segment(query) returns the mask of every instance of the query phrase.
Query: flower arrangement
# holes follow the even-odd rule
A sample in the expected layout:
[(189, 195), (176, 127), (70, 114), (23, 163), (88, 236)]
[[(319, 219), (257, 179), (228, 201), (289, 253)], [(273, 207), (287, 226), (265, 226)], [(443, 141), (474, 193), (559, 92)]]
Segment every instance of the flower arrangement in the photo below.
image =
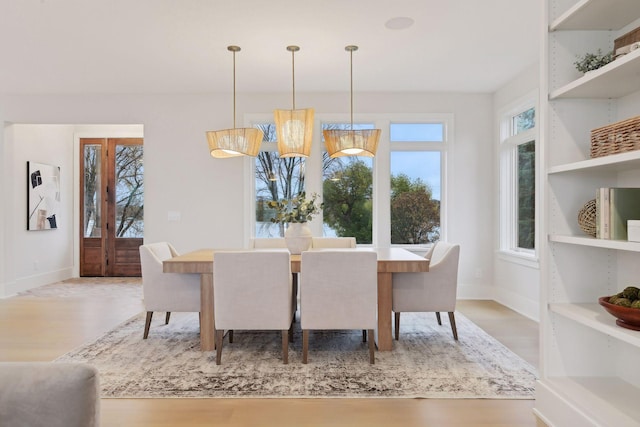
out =
[(311, 220), (313, 216), (318, 214), (323, 207), (323, 204), (317, 205), (316, 202), (319, 194), (313, 193), (310, 199), (306, 199), (306, 192), (302, 192), (290, 200), (285, 199), (278, 201), (268, 201), (267, 206), (276, 210), (276, 217), (270, 219), (272, 223), (304, 223)]
[(609, 52), (603, 55), (599, 48), (596, 54), (588, 53), (583, 56), (579, 56), (577, 61), (573, 63), (575, 64), (577, 70), (584, 73), (601, 68), (614, 60), (613, 52)]

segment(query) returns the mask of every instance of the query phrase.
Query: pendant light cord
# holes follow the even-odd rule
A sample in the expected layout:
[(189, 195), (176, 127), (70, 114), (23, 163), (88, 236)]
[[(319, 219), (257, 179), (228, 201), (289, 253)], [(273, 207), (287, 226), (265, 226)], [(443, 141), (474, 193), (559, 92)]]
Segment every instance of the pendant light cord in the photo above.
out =
[(292, 110), (296, 110), (295, 103), (295, 54), (295, 50), (291, 49), (292, 59)]
[(235, 59), (236, 54), (236, 50), (232, 50), (233, 54), (233, 127), (235, 130), (236, 126), (236, 57)]
[(352, 131), (353, 129), (353, 49), (349, 49), (350, 55), (350, 125)]
[(292, 56), (292, 111), (296, 109), (295, 100), (295, 53), (299, 50), (300, 50), (299, 46), (293, 45), (291, 45), (286, 47), (287, 50), (291, 52)]
[(344, 49), (350, 53), (350, 117), (351, 131), (353, 131), (353, 52), (358, 49), (358, 46), (352, 45), (348, 45)]

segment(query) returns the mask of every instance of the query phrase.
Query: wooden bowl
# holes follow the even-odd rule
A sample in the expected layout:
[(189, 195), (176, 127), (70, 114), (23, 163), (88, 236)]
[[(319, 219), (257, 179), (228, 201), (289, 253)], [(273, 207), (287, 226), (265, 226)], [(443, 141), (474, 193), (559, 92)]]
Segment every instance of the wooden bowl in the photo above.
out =
[(633, 330), (640, 331), (640, 309), (625, 307), (609, 303), (609, 297), (600, 297), (598, 300), (599, 304), (604, 307), (607, 312), (617, 318), (616, 324), (621, 327)]

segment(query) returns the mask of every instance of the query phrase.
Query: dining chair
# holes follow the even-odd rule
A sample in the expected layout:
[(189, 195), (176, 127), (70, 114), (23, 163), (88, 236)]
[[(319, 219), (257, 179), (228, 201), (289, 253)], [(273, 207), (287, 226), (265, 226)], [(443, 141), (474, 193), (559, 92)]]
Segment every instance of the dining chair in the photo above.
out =
[(352, 251), (336, 249), (332, 250), (303, 252), (301, 256), (301, 283), (300, 296), (301, 326), (303, 333), (303, 364), (308, 362), (309, 330), (345, 330), (356, 329), (363, 330), (363, 341), (369, 336), (369, 360), (371, 364), (375, 363), (374, 351), (375, 347), (373, 332), (377, 325), (377, 254), (372, 251)]
[(286, 242), (284, 238), (251, 238), (249, 247), (257, 249), (278, 248), (287, 248)]
[(430, 252), (424, 256), (430, 259), (429, 271), (424, 273), (393, 273), (392, 309), (394, 313), (395, 327), (395, 339), (399, 340), (400, 316), (401, 312), (435, 312), (439, 324), (442, 324), (439, 312), (448, 312), (451, 327), (454, 339), (458, 341), (458, 336), (455, 321), (455, 312), (457, 293), (457, 280), (460, 248), (458, 244), (443, 242), (437, 242)]
[(312, 237), (312, 248), (356, 248), (356, 241), (355, 237)]
[(284, 365), (288, 363), (288, 342), (293, 339), (292, 325), (295, 308), (293, 302), (293, 291), (289, 251), (284, 248), (265, 251), (250, 251), (216, 252), (214, 256), (213, 270), (214, 292), (214, 318), (216, 330), (216, 364), (220, 365), (224, 331), (228, 330), (229, 343), (233, 343), (233, 330), (280, 330), (282, 334), (282, 356)]
[(143, 339), (147, 339), (153, 314), (155, 311), (166, 312), (165, 324), (169, 323), (171, 312), (200, 312), (200, 274), (176, 273), (163, 273), (163, 261), (179, 255), (173, 246), (167, 242), (158, 242), (139, 246), (142, 276), (144, 302), (146, 317)]
[[(256, 249), (283, 249), (287, 248), (287, 246), (285, 238), (251, 238), (250, 241), (250, 247)], [(297, 313), (298, 301), (298, 294), (299, 284), (298, 273), (292, 273), (293, 293), (292, 297)], [(295, 314), (294, 316), (294, 322), (295, 320)]]

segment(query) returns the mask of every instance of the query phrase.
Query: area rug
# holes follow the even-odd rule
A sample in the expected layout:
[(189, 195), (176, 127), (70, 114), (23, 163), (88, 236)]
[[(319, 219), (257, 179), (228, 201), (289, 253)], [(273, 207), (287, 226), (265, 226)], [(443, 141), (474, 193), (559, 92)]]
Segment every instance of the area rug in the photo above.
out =
[(56, 362), (86, 362), (99, 368), (103, 397), (120, 398), (185, 397), (260, 398), (308, 397), (349, 398), (395, 397), (412, 398), (452, 398), (533, 399), (536, 370), (461, 314), (456, 314), (459, 341), (454, 341), (447, 319), (443, 315), (443, 326), (438, 325), (433, 313), (403, 313), (400, 340), (395, 342), (392, 352), (376, 352), (374, 365), (368, 364), (368, 352), (360, 331), (324, 331), (310, 333), (309, 364), (301, 364), (301, 338), (300, 323), (295, 323), (294, 340), (289, 349), (289, 365), (281, 362), (281, 340), (279, 332), (250, 331), (236, 331), (232, 345), (225, 339), (221, 365), (215, 365), (215, 352), (200, 352), (197, 313), (173, 313), (169, 325), (164, 325), (164, 313), (158, 313), (153, 321), (148, 340), (142, 340), (144, 318), (142, 314), (129, 320), (95, 341), (58, 358)]

